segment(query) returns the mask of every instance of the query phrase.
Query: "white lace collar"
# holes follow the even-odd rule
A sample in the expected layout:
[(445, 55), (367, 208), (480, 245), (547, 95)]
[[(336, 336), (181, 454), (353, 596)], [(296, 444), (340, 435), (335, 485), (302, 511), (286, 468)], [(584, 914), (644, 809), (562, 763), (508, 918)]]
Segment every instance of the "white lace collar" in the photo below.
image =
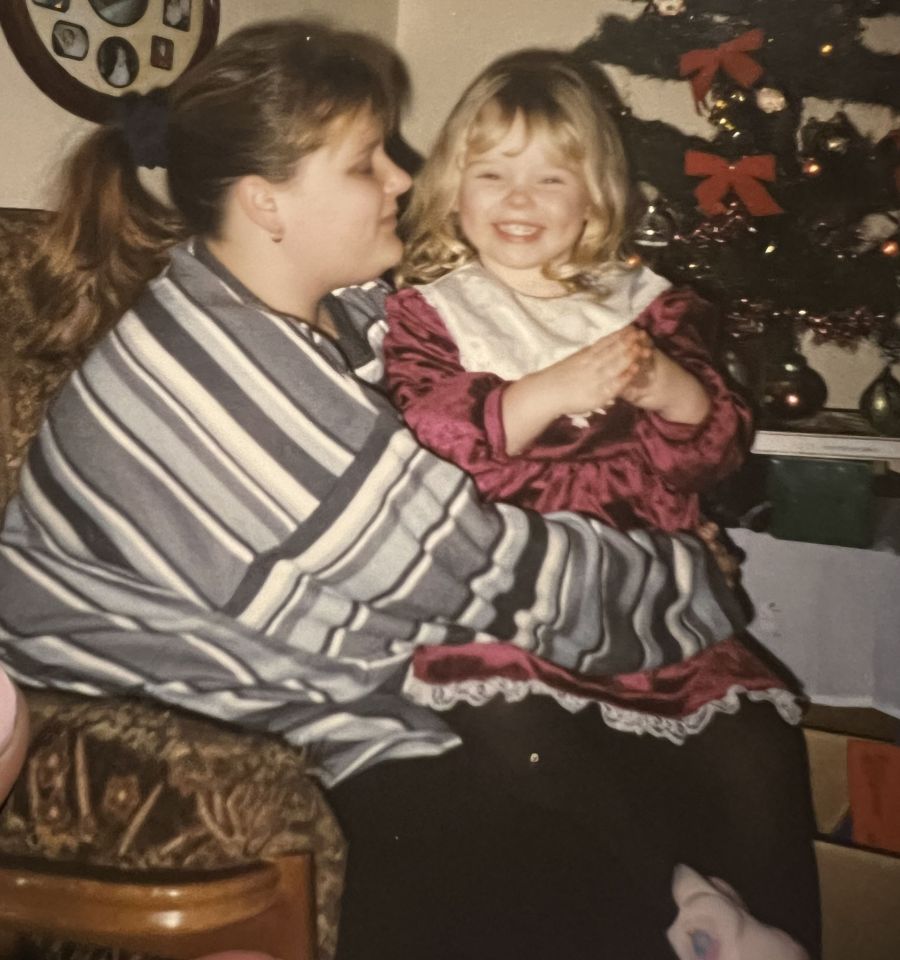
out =
[(564, 358), (583, 346), (630, 323), (661, 293), (671, 285), (666, 280), (644, 267), (613, 272), (603, 278), (603, 284), (610, 294), (600, 303), (588, 293), (578, 293), (555, 298), (541, 298), (519, 294), (501, 282), (476, 262), (472, 262), (428, 284), (416, 288), (439, 314), (459, 350), (462, 366), (469, 371), (489, 371), (505, 379), (514, 380)]

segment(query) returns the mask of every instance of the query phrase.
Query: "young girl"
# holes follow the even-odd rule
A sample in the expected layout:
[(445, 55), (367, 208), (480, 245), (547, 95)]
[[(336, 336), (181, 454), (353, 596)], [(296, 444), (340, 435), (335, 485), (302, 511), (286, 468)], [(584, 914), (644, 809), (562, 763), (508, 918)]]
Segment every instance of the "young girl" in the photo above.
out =
[[(468, 470), (484, 496), (541, 511), (575, 509), (625, 530), (639, 527), (702, 532), (697, 492), (738, 466), (749, 444), (750, 412), (714, 369), (701, 335), (711, 322), (709, 304), (622, 256), (629, 191), (623, 148), (594, 76), (570, 57), (550, 51), (527, 51), (502, 58), (476, 79), (455, 107), (419, 179), (407, 217), (409, 239), (401, 276), (408, 286), (389, 300), (384, 363), (392, 395), (422, 443)], [(419, 651), (408, 690), (418, 701), (443, 708), (457, 701), (482, 702), (499, 692), (516, 699), (527, 689), (549, 692), (572, 710), (595, 698), (608, 721), (617, 727), (651, 732), (678, 742), (705, 725), (717, 710), (738, 710), (738, 692), (773, 700), (786, 717), (796, 721), (796, 707), (783, 685), (734, 639), (669, 670), (617, 679), (615, 685), (558, 670), (527, 654), (487, 646)]]
[[(750, 412), (716, 372), (702, 338), (712, 319), (709, 305), (621, 255), (630, 195), (623, 149), (594, 74), (565, 54), (527, 50), (498, 60), (473, 82), (452, 112), (417, 182), (406, 220), (408, 237), (399, 293), (388, 298), (385, 368), (391, 395), (422, 444), (469, 471), (483, 496), (545, 513), (576, 509), (627, 531), (650, 527), (674, 533), (670, 561), (676, 572), (702, 529), (697, 492), (739, 465), (750, 441)], [(815, 894), (808, 873), (799, 883), (812, 897), (801, 910), (784, 910), (774, 877), (784, 873), (773, 844), (754, 840), (748, 827), (768, 803), (757, 792), (760, 783), (775, 783), (771, 767), (748, 778), (758, 751), (749, 745), (719, 753), (715, 741), (732, 720), (771, 724), (764, 735), (787, 744), (787, 729), (768, 704), (741, 704), (741, 698), (772, 701), (785, 720), (798, 722), (793, 694), (735, 636), (702, 649), (676, 665), (644, 670), (632, 662), (615, 677), (584, 677), (521, 650), (486, 642), (418, 649), (404, 689), (413, 701), (452, 713), (458, 728), (481, 712), (480, 728), (497, 727), (483, 761), (484, 776), (506, 777), (513, 791), (526, 791), (554, 818), (578, 816), (586, 837), (606, 822), (605, 853), (651, 905), (663, 901), (674, 865), (681, 861), (726, 878), (743, 893), (754, 916), (789, 931), (816, 954)], [(798, 795), (781, 842), (808, 858), (808, 827), (800, 827), (809, 803)], [(623, 567), (618, 576), (622, 595), (643, 589)], [(512, 758), (527, 745), (533, 769), (519, 774)], [(659, 665), (667, 643), (685, 643), (673, 633), (649, 659)], [(610, 639), (621, 624), (604, 623)], [(617, 731), (653, 734), (639, 740)]]

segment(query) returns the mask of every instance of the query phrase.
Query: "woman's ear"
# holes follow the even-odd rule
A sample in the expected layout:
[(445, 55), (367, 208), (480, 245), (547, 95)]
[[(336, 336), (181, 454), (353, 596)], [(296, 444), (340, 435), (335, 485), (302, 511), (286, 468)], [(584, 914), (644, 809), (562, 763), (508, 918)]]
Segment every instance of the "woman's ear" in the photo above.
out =
[(276, 187), (264, 178), (256, 175), (242, 177), (235, 185), (235, 198), (244, 215), (253, 223), (265, 231), (274, 242), (281, 242), (284, 235), (284, 226), (279, 208)]

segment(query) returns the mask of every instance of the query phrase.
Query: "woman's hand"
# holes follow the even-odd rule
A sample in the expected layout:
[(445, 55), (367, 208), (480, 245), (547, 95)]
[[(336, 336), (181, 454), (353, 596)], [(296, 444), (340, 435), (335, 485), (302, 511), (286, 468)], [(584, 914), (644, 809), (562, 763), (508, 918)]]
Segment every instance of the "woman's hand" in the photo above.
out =
[(702, 519), (694, 531), (705, 544), (723, 575), (729, 587), (735, 588), (740, 578), (740, 560), (726, 545), (721, 537), (721, 528), (715, 522)]
[(668, 421), (689, 424), (698, 424), (707, 416), (711, 405), (709, 396), (699, 380), (663, 352), (653, 347), (647, 360), (642, 364), (641, 368), (624, 386), (620, 394), (623, 399), (639, 408), (657, 413)]
[(601, 338), (564, 359), (512, 383), (504, 392), (502, 404), (507, 453), (513, 455), (520, 453), (554, 420), (560, 416), (604, 409), (616, 400), (652, 357), (653, 348), (648, 334), (629, 324), (620, 330)]

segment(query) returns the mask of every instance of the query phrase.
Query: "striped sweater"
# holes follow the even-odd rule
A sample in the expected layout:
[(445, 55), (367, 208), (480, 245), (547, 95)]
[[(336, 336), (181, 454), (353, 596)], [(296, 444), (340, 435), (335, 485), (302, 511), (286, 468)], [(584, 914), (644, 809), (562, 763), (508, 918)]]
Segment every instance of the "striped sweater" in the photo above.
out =
[(694, 538), (636, 531), (626, 535), (572, 513), (542, 517), (510, 506), (483, 504), (463, 471), (420, 448), (381, 391), (353, 373), (367, 358), (363, 329), (379, 319), (384, 291), (377, 285), (346, 292), (335, 309), (344, 349), (304, 324), (266, 308), (195, 241), (174, 249), (170, 265), (76, 371), (55, 401), (32, 448), (0, 535), (0, 660), (20, 682), (99, 695), (121, 693), (148, 696), (309, 745), (315, 768), (326, 786), (383, 759), (439, 753), (458, 742), (436, 714), (403, 698), (402, 685), (416, 645), (496, 640), (513, 643), (566, 668), (593, 675), (629, 672), (683, 659), (734, 632), (741, 619), (718, 573)]

